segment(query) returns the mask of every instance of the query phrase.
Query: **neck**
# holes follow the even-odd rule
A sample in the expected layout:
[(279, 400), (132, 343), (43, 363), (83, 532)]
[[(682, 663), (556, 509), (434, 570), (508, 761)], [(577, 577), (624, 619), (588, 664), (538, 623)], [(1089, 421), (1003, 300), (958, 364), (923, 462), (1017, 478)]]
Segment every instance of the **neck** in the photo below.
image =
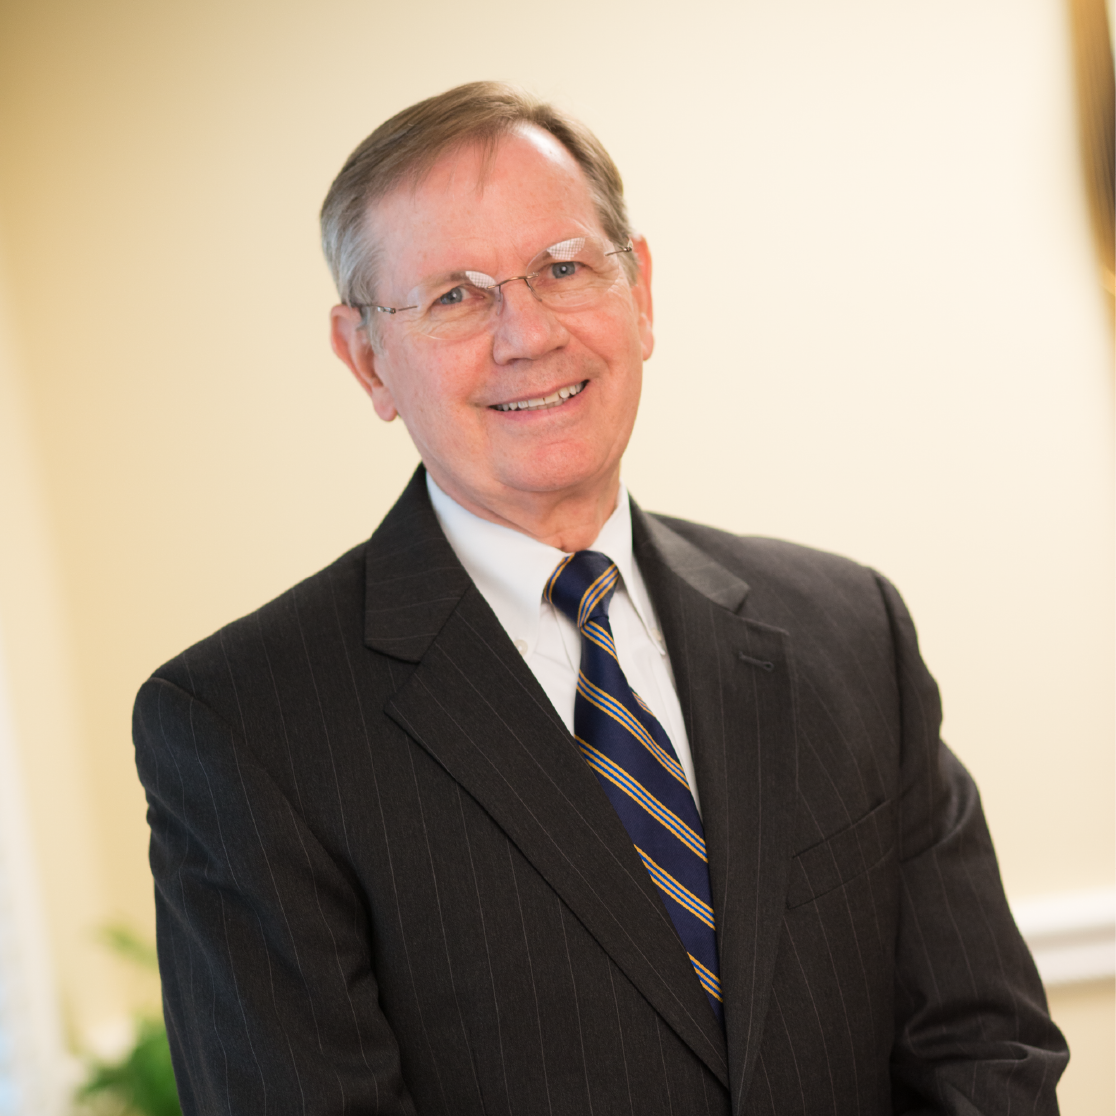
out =
[(603, 483), (599, 481), (587, 489), (554, 493), (512, 492), (497, 499), (480, 498), (432, 470), (431, 475), (439, 487), (462, 507), (478, 517), (518, 531), (554, 548), (570, 553), (589, 548), (598, 536), (604, 524), (616, 509), (619, 489), (619, 465)]

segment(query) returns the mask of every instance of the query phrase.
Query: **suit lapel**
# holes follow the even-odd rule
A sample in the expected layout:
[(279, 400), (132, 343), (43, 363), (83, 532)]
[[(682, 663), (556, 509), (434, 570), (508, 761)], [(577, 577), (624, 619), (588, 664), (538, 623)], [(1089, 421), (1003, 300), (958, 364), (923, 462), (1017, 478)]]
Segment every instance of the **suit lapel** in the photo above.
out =
[(418, 663), (472, 583), (441, 529), (428, 499), (424, 468), (420, 465), (402, 494), (366, 546), (365, 645), (406, 662)]
[(727, 1088), (729, 1080), (725, 1041), (661, 901), (624, 828), (543, 691), (445, 540), (429, 502), (421, 468), (371, 541), (367, 552), (366, 645), (418, 666), (384, 709), (410, 736), (425, 748), (483, 807), (559, 895), (627, 977)]
[(792, 675), (787, 633), (746, 616), (748, 586), (661, 522), (632, 507), (635, 552), (667, 642), (693, 755), (709, 856), (711, 884), (716, 919), (734, 1111), (743, 1104), (761, 1038), (785, 905), (787, 863), (791, 847), (797, 766)]

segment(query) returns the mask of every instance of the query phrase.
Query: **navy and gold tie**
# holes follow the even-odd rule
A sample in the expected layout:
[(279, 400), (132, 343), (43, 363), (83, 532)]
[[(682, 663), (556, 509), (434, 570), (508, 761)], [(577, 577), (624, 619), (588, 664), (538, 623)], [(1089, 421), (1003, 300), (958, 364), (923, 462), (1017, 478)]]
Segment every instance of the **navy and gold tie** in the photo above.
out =
[(723, 1023), (716, 936), (703, 829), (687, 779), (668, 736), (651, 711), (630, 686), (620, 666), (608, 617), (608, 606), (620, 575), (617, 568), (604, 553), (582, 550), (565, 558), (551, 575), (543, 595), (576, 625), (581, 635), (581, 660), (575, 701), (574, 734), (579, 747), (625, 827), (658, 890), (717, 1017)]

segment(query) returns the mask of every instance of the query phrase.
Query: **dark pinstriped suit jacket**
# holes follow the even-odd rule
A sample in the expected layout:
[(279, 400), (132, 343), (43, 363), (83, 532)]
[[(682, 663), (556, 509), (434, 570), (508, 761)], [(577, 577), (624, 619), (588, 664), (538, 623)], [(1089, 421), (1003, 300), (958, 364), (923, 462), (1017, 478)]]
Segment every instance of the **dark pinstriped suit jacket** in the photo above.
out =
[(135, 714), (137, 765), (148, 794), (166, 1016), (185, 1113), (625, 1114), (1052, 1113), (1065, 1054), (1031, 961), (1008, 912), (974, 784), (938, 739), (939, 701), (902, 602), (885, 580), (842, 558), (633, 512), (636, 554), (666, 636), (697, 770), (716, 913), (728, 1035), (719, 1029), (663, 906), (625, 831), (539, 685), (447, 544), (429, 504), (421, 469), (371, 540), (312, 578), (161, 667), (140, 691)]

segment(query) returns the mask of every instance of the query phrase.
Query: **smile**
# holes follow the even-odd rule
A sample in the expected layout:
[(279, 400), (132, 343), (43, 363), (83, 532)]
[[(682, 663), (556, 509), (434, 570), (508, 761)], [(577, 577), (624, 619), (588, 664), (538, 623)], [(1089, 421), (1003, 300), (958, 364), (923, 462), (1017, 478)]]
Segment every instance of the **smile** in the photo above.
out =
[(553, 408), (560, 406), (569, 399), (579, 394), (587, 384), (588, 379), (579, 383), (561, 388), (551, 394), (544, 397), (530, 399), (493, 405), (493, 409), (504, 412), (520, 410), (533, 410)]

